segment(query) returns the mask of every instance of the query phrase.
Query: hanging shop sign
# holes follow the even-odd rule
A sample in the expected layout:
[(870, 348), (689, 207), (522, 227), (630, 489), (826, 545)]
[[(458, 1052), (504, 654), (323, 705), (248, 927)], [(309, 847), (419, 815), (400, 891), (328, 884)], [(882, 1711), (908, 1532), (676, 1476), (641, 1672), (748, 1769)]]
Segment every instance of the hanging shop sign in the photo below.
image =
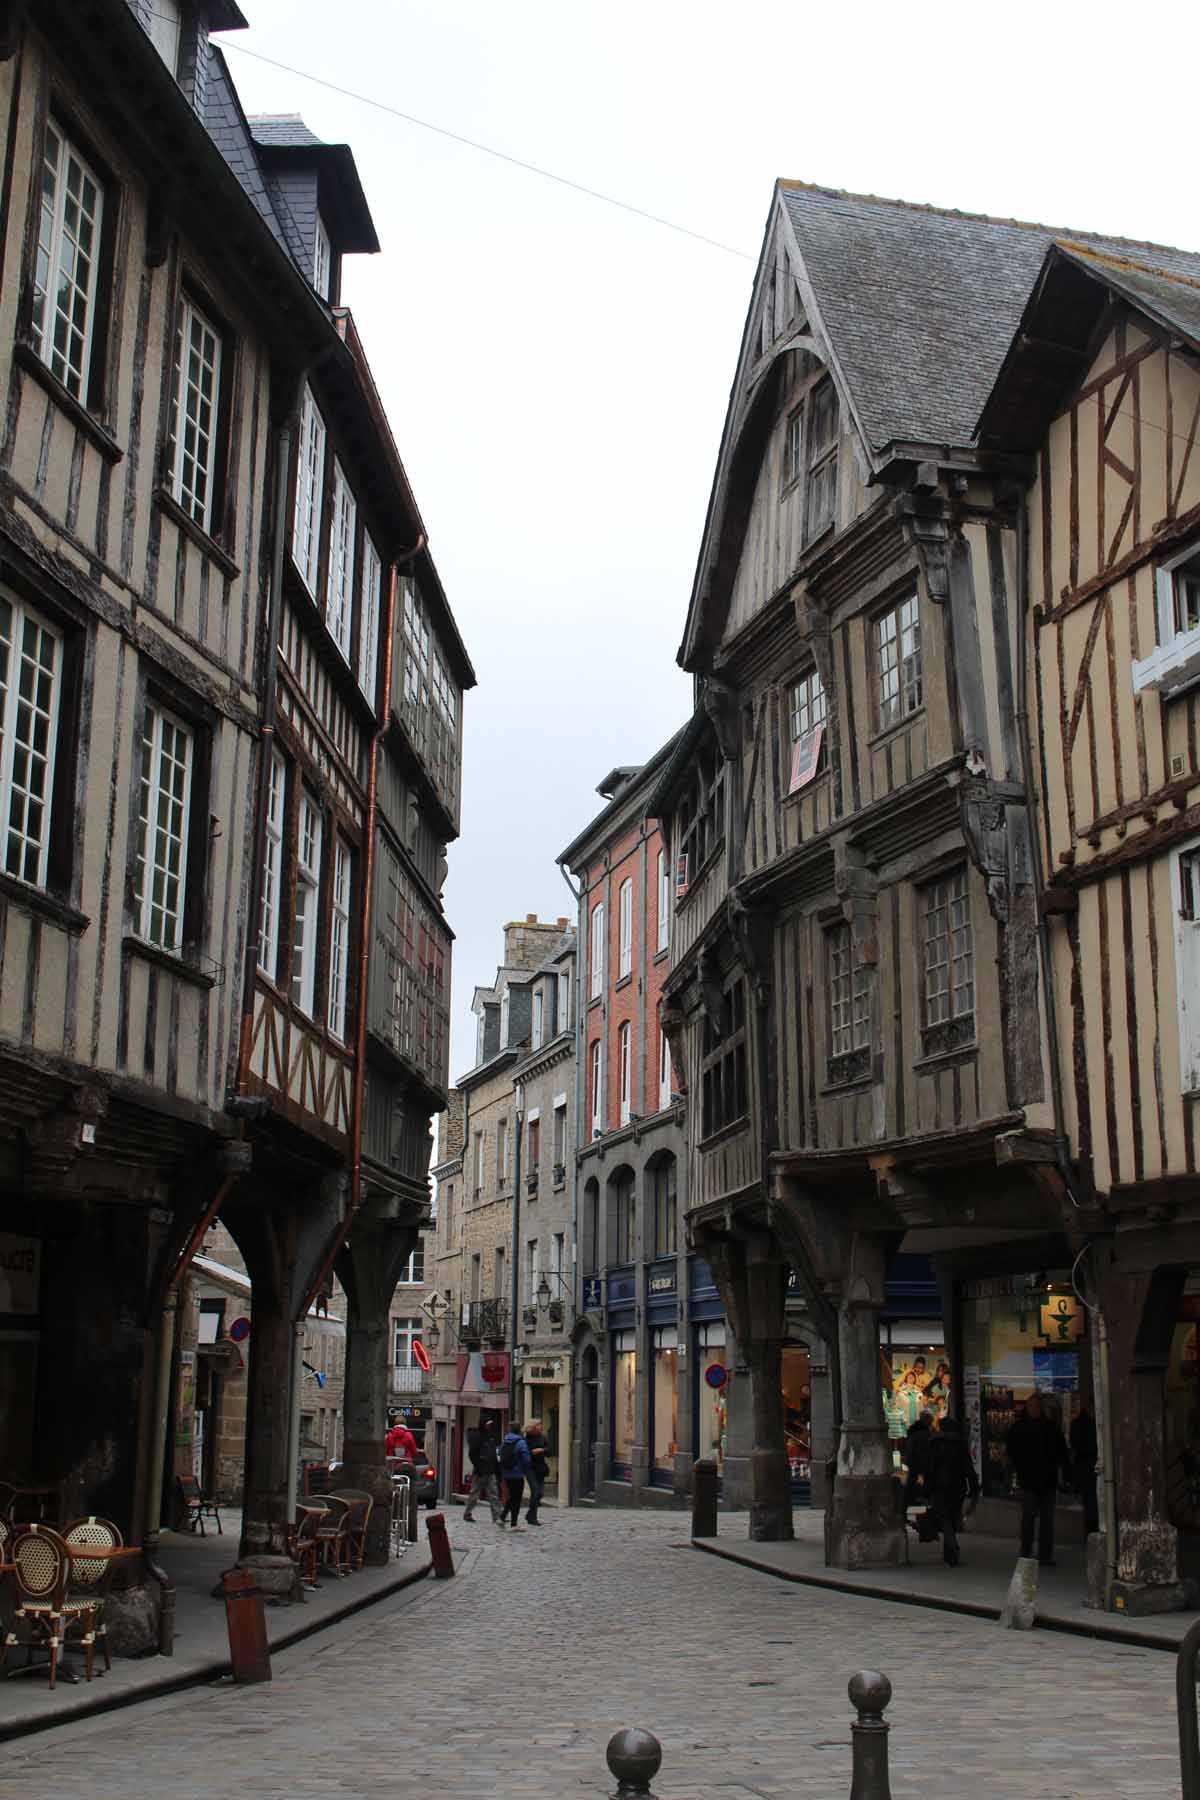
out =
[(429, 1355), (420, 1339), (412, 1339), (412, 1353), (414, 1361), (423, 1372), (430, 1372), (431, 1364)]
[(1078, 1342), (1084, 1331), (1084, 1317), (1082, 1305), (1075, 1294), (1058, 1293), (1047, 1296), (1040, 1309), (1040, 1332), (1054, 1345), (1072, 1345)]
[(712, 1363), (706, 1367), (704, 1374), (705, 1381), (709, 1387), (718, 1390), (726, 1385), (728, 1378), (728, 1370), (719, 1363)]

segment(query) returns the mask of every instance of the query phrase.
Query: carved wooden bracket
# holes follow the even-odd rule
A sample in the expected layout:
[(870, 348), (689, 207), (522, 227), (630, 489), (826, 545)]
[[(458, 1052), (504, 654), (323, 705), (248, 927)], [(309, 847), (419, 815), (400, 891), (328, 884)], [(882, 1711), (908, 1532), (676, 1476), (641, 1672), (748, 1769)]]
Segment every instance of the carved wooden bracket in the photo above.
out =
[(686, 1019), (682, 1009), (664, 1004), (660, 1011), (660, 1026), (668, 1045), (675, 1087), (679, 1093), (686, 1095), (688, 1091), (686, 1058), (685, 1053), (685, 1035)]
[(949, 598), (949, 553), (950, 531), (941, 502), (936, 500), (922, 500), (913, 495), (906, 495), (896, 502), (906, 539), (916, 551), (929, 597), (938, 604), (945, 604)]
[(794, 592), (793, 602), (797, 632), (802, 642), (811, 652), (826, 694), (831, 697), (836, 691), (833, 670), (832, 638), (828, 614), (811, 604), (807, 588), (800, 584)]
[(990, 910), (999, 923), (1004, 924), (1008, 920), (1010, 892), (1010, 864), (1006, 801), (995, 793), (988, 782), (967, 780), (960, 788), (960, 815), (969, 853), (985, 879)]
[(739, 754), (737, 697), (733, 687), (709, 675), (703, 683), (702, 700), (705, 712), (711, 723), (723, 758), (730, 763), (735, 762)]
[(61, 1107), (38, 1118), (26, 1128), (27, 1162), (27, 1178), (33, 1193), (45, 1193), (60, 1184), (81, 1153), (86, 1154), (95, 1141), (96, 1125), (106, 1116), (108, 1101), (105, 1091), (97, 1087), (81, 1087), (73, 1091)]

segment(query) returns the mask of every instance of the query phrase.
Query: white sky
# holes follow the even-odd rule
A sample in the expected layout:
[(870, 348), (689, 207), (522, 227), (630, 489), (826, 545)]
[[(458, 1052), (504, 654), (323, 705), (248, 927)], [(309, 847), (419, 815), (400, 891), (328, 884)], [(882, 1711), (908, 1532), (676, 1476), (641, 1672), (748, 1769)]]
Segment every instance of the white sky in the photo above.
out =
[(754, 266), (238, 54), (242, 45), (630, 202), (756, 256), (776, 176), (1200, 248), (1194, 197), (1193, 105), (1186, 89), (1170, 97), (1174, 69), (1190, 70), (1185, 8), (1148, 7), (1135, 30), (1126, 14), (1078, 4), (911, 8), (665, 0), (396, 0), (241, 0), (252, 29), (221, 36), (247, 111), (299, 112), (326, 141), (351, 143), (383, 247), (378, 258), (348, 257), (343, 279), (429, 531), (431, 548), (480, 681), (466, 701), (462, 838), (451, 848), (446, 907), (455, 934), (451, 1078), (473, 1062), (472, 988), (493, 978), (505, 919), (574, 913), (553, 859), (601, 805), (594, 785), (614, 764), (643, 761), (690, 713), (690, 684), (675, 663)]

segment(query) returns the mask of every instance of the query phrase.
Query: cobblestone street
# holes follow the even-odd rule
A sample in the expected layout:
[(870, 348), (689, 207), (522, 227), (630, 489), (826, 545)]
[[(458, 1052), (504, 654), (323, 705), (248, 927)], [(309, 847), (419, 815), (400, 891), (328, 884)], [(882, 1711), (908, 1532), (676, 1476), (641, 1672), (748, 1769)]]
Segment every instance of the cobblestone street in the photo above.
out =
[(414, 1795), (597, 1800), (608, 1791), (603, 1745), (617, 1726), (643, 1724), (662, 1738), (665, 1762), (654, 1789), (664, 1800), (839, 1800), (850, 1790), (848, 1675), (863, 1665), (881, 1666), (893, 1680), (891, 1759), (894, 1800), (1165, 1796), (1178, 1791), (1172, 1655), (1043, 1632), (1014, 1634), (982, 1620), (797, 1587), (692, 1551), (684, 1515), (549, 1511), (542, 1531), (525, 1530), (516, 1543), (482, 1518), (471, 1526), (450, 1515), (460, 1574), (452, 1584), (428, 1582), (276, 1657), (272, 1686), (238, 1690), (201, 1688), (12, 1744), (5, 1755), (0, 1795), (80, 1800), (201, 1800), (238, 1791), (266, 1800), (359, 1800)]

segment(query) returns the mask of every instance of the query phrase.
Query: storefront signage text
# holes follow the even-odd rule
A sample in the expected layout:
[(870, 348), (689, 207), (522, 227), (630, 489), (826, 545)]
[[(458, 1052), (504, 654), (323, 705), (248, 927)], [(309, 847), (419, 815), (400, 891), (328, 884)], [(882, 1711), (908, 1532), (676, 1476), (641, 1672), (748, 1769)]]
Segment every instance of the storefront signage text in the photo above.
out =
[(674, 1292), (676, 1283), (674, 1274), (665, 1274), (649, 1278), (648, 1289), (649, 1293), (667, 1293)]
[(533, 1382), (556, 1383), (561, 1379), (561, 1364), (557, 1361), (529, 1364), (524, 1371), (526, 1381)]

